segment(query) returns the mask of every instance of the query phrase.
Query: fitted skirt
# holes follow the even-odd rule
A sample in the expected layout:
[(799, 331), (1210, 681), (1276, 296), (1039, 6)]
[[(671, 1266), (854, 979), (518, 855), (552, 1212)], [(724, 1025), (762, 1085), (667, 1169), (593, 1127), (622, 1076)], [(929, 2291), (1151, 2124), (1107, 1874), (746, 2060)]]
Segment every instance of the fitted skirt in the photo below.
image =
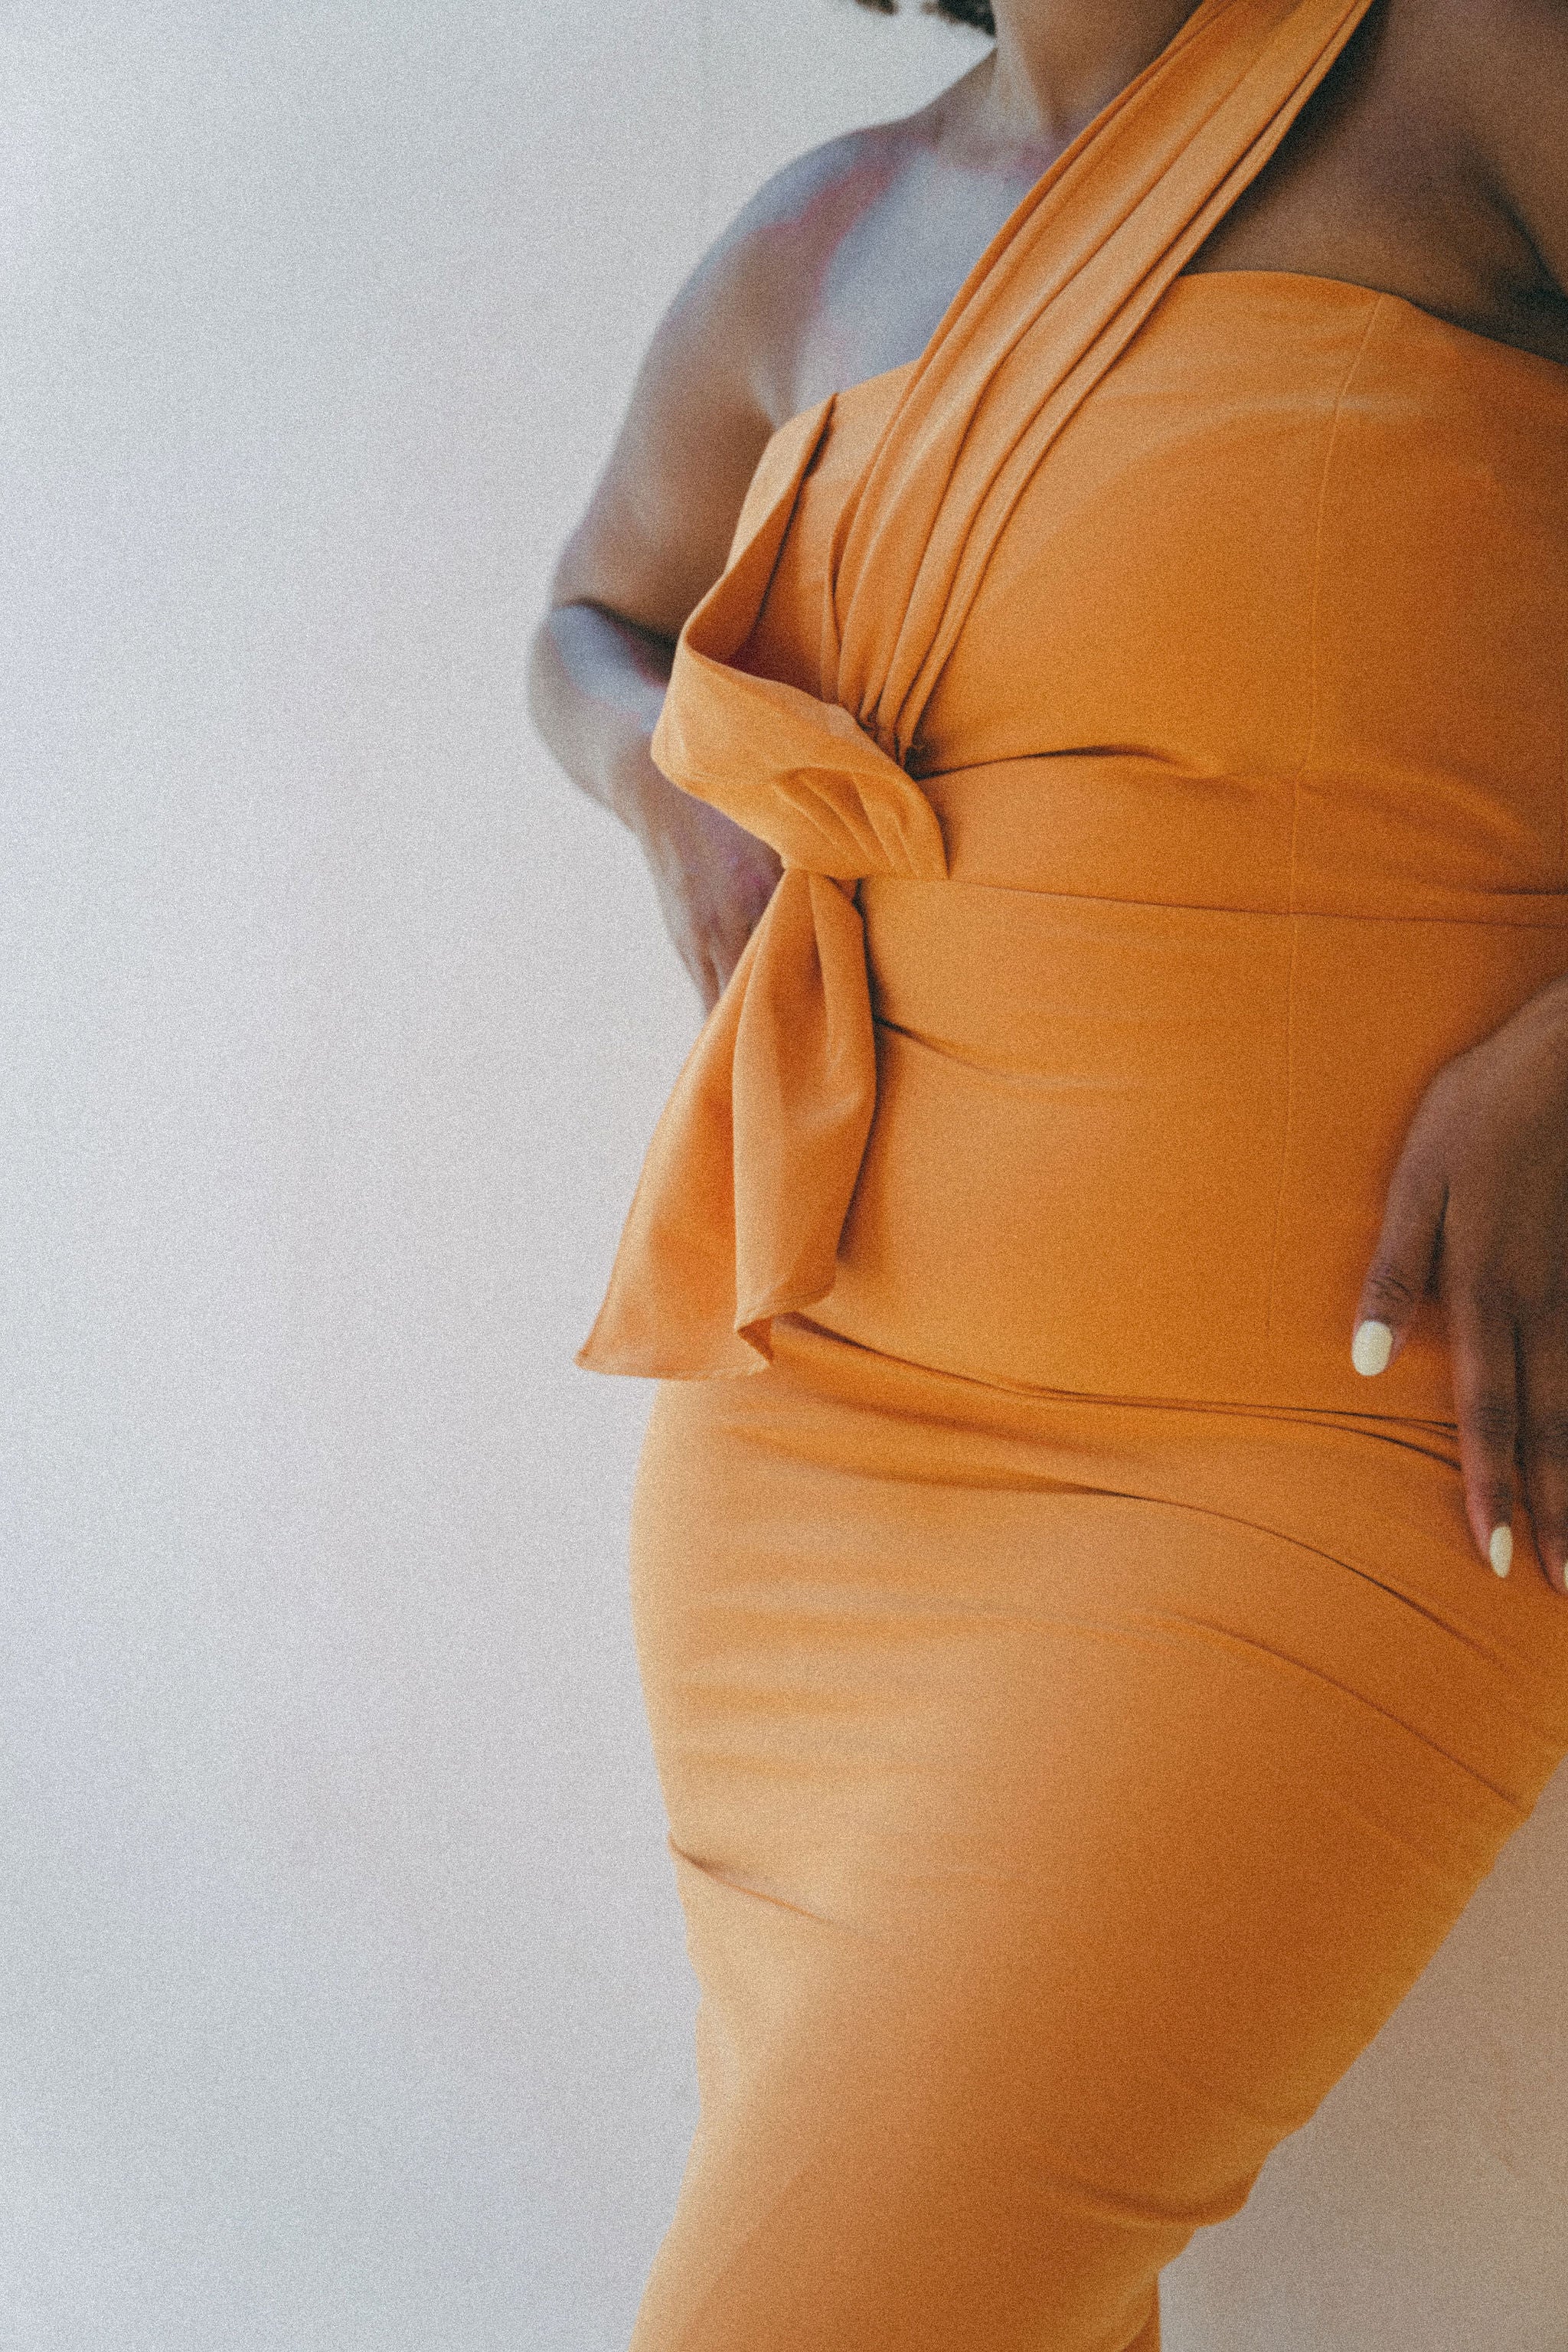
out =
[(774, 1361), (757, 1375), (658, 1386), (633, 1503), (632, 1600), (640, 1669), (699, 2000), (700, 2119), (674, 2214), (645, 2288), (631, 2352), (1158, 2352), (1158, 2274), (1199, 2228), (1238, 2210), (1272, 2147), (1304, 2123), (1409, 1990), (1568, 1751), (1568, 1612), (1522, 1541), (1507, 1580), (1478, 1560), (1467, 1528), (1452, 1423), (1071, 1394), (926, 1370), (796, 1317), (774, 1324)]

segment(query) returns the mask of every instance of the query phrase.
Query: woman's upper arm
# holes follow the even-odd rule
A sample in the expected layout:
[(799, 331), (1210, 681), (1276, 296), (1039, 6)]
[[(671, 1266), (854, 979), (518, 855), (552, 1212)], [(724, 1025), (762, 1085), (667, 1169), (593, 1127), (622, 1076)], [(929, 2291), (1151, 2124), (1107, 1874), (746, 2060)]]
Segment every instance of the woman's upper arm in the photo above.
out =
[(626, 415), (584, 514), (563, 551), (552, 584), (552, 604), (597, 604), (669, 640), (724, 568), (747, 488), (768, 439), (793, 405), (792, 382), (826, 262), (836, 240), (887, 173), (886, 134), (875, 129), (833, 141), (792, 163), (765, 184), (707, 254), (663, 316), (636, 379)]
[(701, 262), (661, 320), (638, 371), (623, 421), (586, 509), (563, 550), (551, 584), (551, 604), (595, 604), (670, 640), (724, 567), (747, 488), (773, 430), (765, 386), (778, 376), (780, 349), (792, 338), (788, 284), (780, 285), (775, 256), (743, 217)]

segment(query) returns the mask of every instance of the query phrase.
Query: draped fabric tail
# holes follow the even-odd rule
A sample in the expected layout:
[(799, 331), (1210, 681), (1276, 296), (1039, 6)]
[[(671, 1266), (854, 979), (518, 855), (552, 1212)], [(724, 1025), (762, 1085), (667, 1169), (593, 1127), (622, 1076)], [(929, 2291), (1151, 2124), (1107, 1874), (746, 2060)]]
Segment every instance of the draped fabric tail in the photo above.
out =
[(797, 867), (787, 870), (687, 1064), (655, 1131), (602, 1309), (576, 1360), (586, 1369), (670, 1379), (758, 1369), (771, 1358), (770, 1318), (819, 1303), (834, 1286), (837, 1244), (860, 1164), (876, 1100), (876, 1066), (861, 919), (852, 898), (837, 882)]

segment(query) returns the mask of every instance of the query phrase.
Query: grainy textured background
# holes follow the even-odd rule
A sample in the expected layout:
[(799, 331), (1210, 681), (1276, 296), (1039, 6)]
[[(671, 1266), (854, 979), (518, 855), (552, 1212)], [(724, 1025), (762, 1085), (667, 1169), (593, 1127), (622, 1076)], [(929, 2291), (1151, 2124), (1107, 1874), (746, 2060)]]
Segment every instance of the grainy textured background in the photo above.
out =
[[(655, 318), (712, 232), (773, 165), (838, 129), (914, 106), (979, 52), (965, 34), (813, 0), (15, 0), (0, 62), (0, 2343), (31, 2352), (620, 2352), (694, 2121), (688, 1974), (624, 1606), (625, 1515), (647, 1392), (574, 1371), (645, 1141), (699, 1016), (630, 842), (560, 780), (528, 732), (521, 659), (553, 550), (584, 499)], [(1166, 2277), (1168, 2352), (1560, 2352), (1568, 2339), (1568, 2061), (1561, 1962), (1568, 1917), (1568, 1801), (1556, 1790), (1400, 2016), (1226, 2228), (1205, 2235)]]

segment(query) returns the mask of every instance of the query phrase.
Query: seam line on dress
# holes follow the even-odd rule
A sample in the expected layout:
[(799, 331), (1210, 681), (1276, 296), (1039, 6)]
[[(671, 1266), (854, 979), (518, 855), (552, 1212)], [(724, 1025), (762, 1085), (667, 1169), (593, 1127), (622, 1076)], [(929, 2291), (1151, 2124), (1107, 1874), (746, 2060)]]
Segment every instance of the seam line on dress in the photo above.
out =
[(1290, 951), (1287, 982), (1284, 1127), (1270, 1254), (1264, 1330), (1266, 1342), (1272, 1341), (1279, 1243), (1289, 1164), (1293, 1098), (1294, 998), (1299, 933), (1296, 907), (1298, 829), (1301, 786), (1316, 748), (1320, 714), (1320, 619), (1322, 597), (1322, 555), (1330, 484), (1344, 405), (1375, 323), (1385, 306), (1381, 293), (1373, 303), (1336, 395), (1324, 448), (1313, 544), (1309, 631), (1309, 708), (1306, 743), (1291, 782), (1291, 824), (1289, 866), (1289, 907), (1291, 919)]

